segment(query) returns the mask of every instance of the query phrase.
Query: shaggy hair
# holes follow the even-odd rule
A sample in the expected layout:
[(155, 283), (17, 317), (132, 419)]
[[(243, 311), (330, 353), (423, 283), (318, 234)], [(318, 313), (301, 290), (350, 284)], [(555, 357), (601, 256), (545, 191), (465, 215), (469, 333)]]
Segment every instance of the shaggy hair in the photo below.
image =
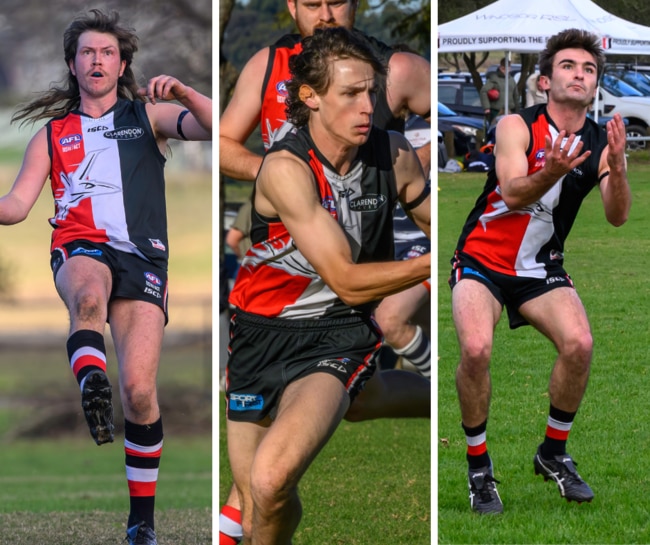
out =
[(312, 88), (316, 94), (323, 96), (327, 91), (331, 83), (332, 73), (331, 65), (334, 60), (351, 59), (356, 59), (370, 64), (378, 77), (382, 86), (386, 73), (386, 68), (373, 52), (367, 44), (342, 27), (317, 29), (312, 36), (307, 37), (302, 41), (303, 47), (302, 52), (290, 59), (289, 64), (291, 79), (287, 84), (288, 97), (286, 101), (286, 112), (287, 118), (294, 126), (299, 127), (306, 125), (310, 115), (310, 109), (299, 97), (300, 86), (306, 85)]
[(605, 55), (601, 46), (599, 38), (594, 34), (584, 30), (578, 29), (567, 29), (551, 37), (548, 41), (546, 47), (539, 55), (539, 62), (540, 74), (551, 78), (553, 66), (554, 58), (557, 52), (564, 49), (581, 49), (586, 51), (594, 57), (597, 67), (597, 73), (599, 78), (603, 71), (605, 60)]
[(77, 79), (72, 74), (69, 68), (70, 62), (74, 61), (77, 51), (79, 37), (85, 32), (90, 31), (111, 34), (117, 38), (121, 61), (126, 61), (125, 73), (118, 79), (118, 97), (133, 100), (143, 100), (137, 93), (138, 86), (131, 66), (134, 54), (138, 49), (138, 39), (133, 29), (119, 25), (120, 17), (116, 10), (106, 14), (98, 9), (92, 9), (88, 13), (78, 17), (65, 29), (63, 42), (65, 63), (68, 70), (67, 79), (61, 87), (53, 86), (38, 98), (20, 108), (12, 118), (12, 122), (20, 120), (24, 122), (53, 117), (63, 116), (80, 106), (80, 94)]

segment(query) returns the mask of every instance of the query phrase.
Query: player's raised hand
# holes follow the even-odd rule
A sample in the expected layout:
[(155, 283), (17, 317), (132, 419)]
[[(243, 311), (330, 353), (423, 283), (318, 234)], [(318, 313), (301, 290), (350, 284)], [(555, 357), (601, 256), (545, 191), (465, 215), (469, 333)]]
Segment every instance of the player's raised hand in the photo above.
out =
[(567, 137), (567, 132), (562, 129), (553, 144), (549, 135), (545, 137), (545, 168), (554, 178), (558, 179), (585, 161), (591, 154), (590, 149), (580, 154), (584, 144), (583, 140), (574, 145), (577, 136), (574, 133)]
[(157, 100), (167, 101), (172, 100), (180, 100), (187, 94), (187, 87), (177, 79), (171, 76), (165, 75), (160, 75), (150, 79), (146, 87), (138, 89), (138, 94), (148, 99), (152, 104), (156, 104)]
[(626, 132), (625, 125), (621, 116), (617, 113), (613, 117), (606, 125), (608, 144), (608, 151), (607, 160), (609, 168), (614, 171), (625, 169)]

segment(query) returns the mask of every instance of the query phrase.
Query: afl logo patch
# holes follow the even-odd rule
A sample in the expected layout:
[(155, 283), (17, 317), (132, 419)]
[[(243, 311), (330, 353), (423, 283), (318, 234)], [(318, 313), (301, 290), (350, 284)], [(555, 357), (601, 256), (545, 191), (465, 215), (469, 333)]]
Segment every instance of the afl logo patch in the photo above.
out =
[(276, 89), (277, 93), (281, 96), (286, 97), (288, 96), (288, 93), (286, 85), (286, 81), (281, 81), (276, 85)]
[(336, 203), (333, 197), (329, 196), (327, 196), (322, 199), (322, 206), (334, 217), (336, 217)]
[(144, 274), (147, 281), (156, 286), (161, 286), (162, 282), (160, 278), (154, 274), (149, 272), (145, 272)]
[(369, 194), (350, 200), (349, 203), (351, 210), (361, 212), (378, 210), (381, 207), (387, 202), (386, 196), (379, 194)]
[(67, 135), (61, 138), (60, 138), (59, 142), (62, 146), (66, 146), (72, 144), (81, 142), (82, 138), (80, 134), (74, 134), (72, 135)]
[(144, 135), (144, 130), (140, 127), (125, 127), (116, 129), (102, 133), (105, 138), (117, 140), (132, 140), (140, 138)]
[(544, 149), (540, 149), (536, 152), (535, 157), (535, 159), (538, 161), (544, 159), (545, 155), (545, 151)]

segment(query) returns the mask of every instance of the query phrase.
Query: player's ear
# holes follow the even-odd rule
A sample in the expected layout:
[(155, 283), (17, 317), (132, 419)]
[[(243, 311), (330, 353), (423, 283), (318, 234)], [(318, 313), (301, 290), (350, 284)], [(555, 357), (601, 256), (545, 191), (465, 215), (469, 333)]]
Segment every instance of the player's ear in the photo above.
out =
[(542, 90), (547, 91), (550, 89), (550, 82), (548, 77), (544, 75), (540, 75), (539, 77), (539, 81), (540, 87)]
[(307, 85), (301, 85), (299, 89), (299, 99), (307, 106), (312, 109), (317, 108), (318, 104), (317, 96), (312, 88)]

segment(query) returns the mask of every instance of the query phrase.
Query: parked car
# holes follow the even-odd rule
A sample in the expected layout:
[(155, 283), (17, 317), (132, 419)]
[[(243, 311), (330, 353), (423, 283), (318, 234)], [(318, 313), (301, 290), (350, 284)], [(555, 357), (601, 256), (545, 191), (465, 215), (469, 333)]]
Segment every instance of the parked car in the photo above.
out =
[(444, 70), (440, 70), (438, 73), (438, 80), (445, 79), (463, 81), (472, 81), (472, 74), (468, 72), (453, 72)]
[(460, 115), (482, 119), (484, 116), (484, 110), (481, 104), (479, 92), (471, 81), (446, 79), (438, 80), (438, 101)]
[(646, 149), (648, 142), (644, 138), (650, 136), (650, 98), (634, 87), (611, 73), (606, 73), (601, 77), (598, 95), (598, 110), (599, 116), (613, 116), (616, 112), (626, 119), (626, 131), (628, 139), (628, 150)]
[(604, 74), (606, 76), (613, 76), (633, 87), (645, 96), (650, 96), (650, 77), (648, 73), (631, 68), (627, 66), (610, 65), (605, 67)]
[(484, 120), (479, 118), (460, 115), (440, 102), (438, 102), (438, 131), (443, 134), (449, 132), (453, 132), (454, 150), (448, 150), (449, 156), (455, 156), (464, 155), (470, 151), (476, 149), (481, 143), (483, 137), (484, 125)]

